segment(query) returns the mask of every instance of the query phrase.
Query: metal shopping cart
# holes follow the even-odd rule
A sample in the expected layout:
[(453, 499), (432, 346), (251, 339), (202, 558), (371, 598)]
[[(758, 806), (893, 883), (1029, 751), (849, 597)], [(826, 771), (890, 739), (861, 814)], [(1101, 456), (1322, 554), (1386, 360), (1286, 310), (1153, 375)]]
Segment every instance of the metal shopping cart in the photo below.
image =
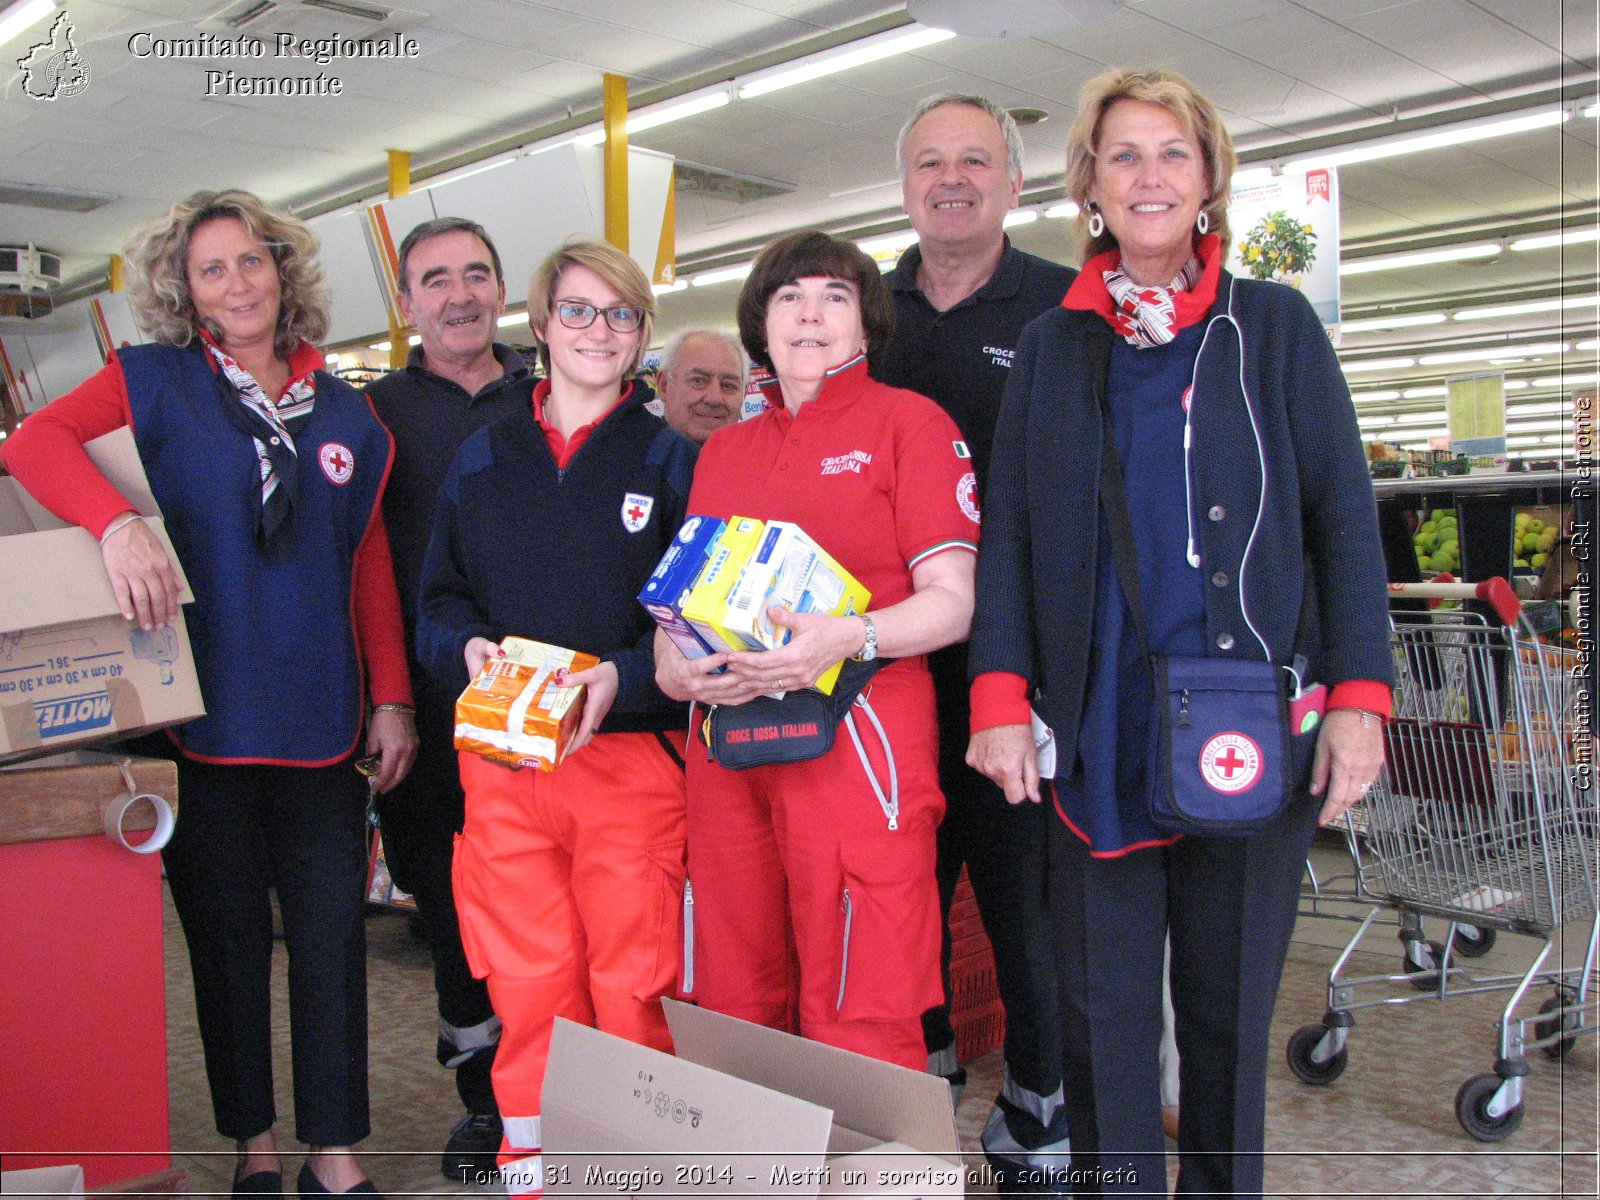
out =
[[(1329, 972), (1329, 1009), (1322, 1022), (1297, 1029), (1286, 1046), (1290, 1069), (1306, 1084), (1330, 1084), (1347, 1066), (1347, 1040), (1357, 1009), (1505, 990), (1511, 991), (1498, 1022), (1498, 1052), (1493, 1071), (1468, 1078), (1456, 1096), (1456, 1114), (1466, 1132), (1483, 1141), (1499, 1141), (1521, 1124), (1528, 1051), (1537, 1048), (1557, 1059), (1596, 1027), (1596, 870), (1600, 823), (1592, 777), (1594, 745), (1570, 654), (1542, 643), (1523, 623), (1517, 600), (1503, 580), (1480, 584), (1390, 585), (1396, 595), (1474, 597), (1490, 604), (1497, 622), (1475, 612), (1392, 613), (1391, 648), (1396, 669), (1395, 712), (1386, 729), (1387, 766), (1366, 801), (1364, 828), (1350, 836), (1359, 893), (1376, 901)], [(1450, 920), (1453, 936), (1416, 963), (1409, 946), (1405, 974), (1345, 977), (1350, 957), (1388, 905), (1406, 913)], [(1533, 963), (1521, 974), (1473, 975), (1460, 965), (1455, 931), (1466, 926), (1526, 935), (1539, 943)], [(1588, 921), (1588, 939), (1581, 966), (1545, 970), (1555, 929)], [(1535, 985), (1553, 989), (1536, 1014), (1527, 1015), (1522, 1002)], [(1393, 995), (1399, 982), (1427, 989), (1421, 994)]]

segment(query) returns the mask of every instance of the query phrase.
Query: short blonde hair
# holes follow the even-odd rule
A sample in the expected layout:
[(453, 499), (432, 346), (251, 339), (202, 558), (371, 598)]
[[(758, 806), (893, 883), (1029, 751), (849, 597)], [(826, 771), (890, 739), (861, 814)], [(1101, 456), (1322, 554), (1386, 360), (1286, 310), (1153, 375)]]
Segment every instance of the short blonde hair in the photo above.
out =
[(530, 281), (527, 308), (529, 323), (538, 344), (539, 361), (547, 374), (550, 369), (549, 349), (544, 333), (552, 316), (556, 288), (563, 273), (570, 267), (581, 266), (593, 272), (615, 292), (625, 304), (640, 309), (643, 315), (639, 331), (639, 345), (633, 362), (623, 377), (630, 377), (638, 370), (650, 345), (656, 302), (648, 277), (630, 256), (608, 243), (591, 238), (578, 236), (570, 238), (542, 261), (534, 270)]
[[(331, 298), (317, 255), (321, 243), (303, 220), (269, 206), (247, 191), (231, 189), (223, 191), (199, 191), (173, 205), (165, 214), (135, 227), (127, 236), (122, 254), (128, 270), (128, 298), (138, 324), (157, 342), (175, 346), (189, 345), (201, 323), (190, 296), (187, 274), (189, 247), (194, 231), (208, 221), (221, 218), (237, 219), (271, 251), (279, 275), (280, 299), (274, 346), (279, 358), (287, 358), (301, 339), (316, 343), (328, 333)], [(213, 337), (220, 337), (220, 330), (208, 329)]]
[(1208, 217), (1210, 231), (1218, 234), (1225, 252), (1229, 244), (1228, 206), (1231, 200), (1231, 179), (1238, 161), (1233, 143), (1217, 109), (1184, 77), (1166, 68), (1142, 69), (1122, 67), (1111, 69), (1089, 80), (1080, 91), (1077, 115), (1067, 137), (1064, 190), (1081, 207), (1076, 227), (1083, 261), (1118, 244), (1108, 227), (1097, 238), (1089, 235), (1088, 195), (1095, 178), (1097, 144), (1102, 118), (1114, 103), (1126, 99), (1156, 104), (1170, 111), (1200, 148), (1210, 177), (1211, 193), (1202, 210)]

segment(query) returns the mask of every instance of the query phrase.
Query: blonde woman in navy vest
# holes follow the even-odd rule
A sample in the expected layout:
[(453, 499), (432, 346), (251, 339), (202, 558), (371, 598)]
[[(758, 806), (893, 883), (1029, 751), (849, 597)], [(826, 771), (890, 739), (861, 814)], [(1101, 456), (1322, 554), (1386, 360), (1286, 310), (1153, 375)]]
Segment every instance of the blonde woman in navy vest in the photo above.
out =
[(329, 301), (310, 228), (243, 191), (197, 192), (130, 236), (125, 252), (135, 316), (154, 341), (115, 352), (105, 368), (28, 419), (5, 446), (5, 466), (49, 509), (95, 534), (124, 616), (148, 631), (178, 616), (177, 577), (159, 541), (84, 454), (83, 442), (128, 425), (196, 600), (185, 612), (207, 715), (170, 731), (183, 808), (164, 862), (191, 955), (199, 1022), (218, 1129), (238, 1146), (233, 1195), (281, 1195), (271, 1068), (269, 888), (278, 893), (289, 957), (290, 1018), (297, 1137), (312, 1148), (297, 1181), (301, 1195), (375, 1192), (350, 1147), (368, 1134), (364, 900), (366, 784), (351, 763), (358, 751), (381, 756), (374, 786), (387, 791), (408, 771), (416, 746), (400, 612), (379, 505), (393, 444), (363, 395), (325, 372), (314, 342), (327, 331)]

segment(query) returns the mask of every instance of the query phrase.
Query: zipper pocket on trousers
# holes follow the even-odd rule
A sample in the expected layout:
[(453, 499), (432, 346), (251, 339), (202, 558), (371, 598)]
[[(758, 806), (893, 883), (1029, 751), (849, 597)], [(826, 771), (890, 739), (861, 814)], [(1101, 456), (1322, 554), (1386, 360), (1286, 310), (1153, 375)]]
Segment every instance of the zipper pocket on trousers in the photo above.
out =
[(686, 877), (683, 894), (683, 963), (681, 989), (686, 994), (692, 994), (694, 990), (694, 902), (692, 882)]
[(842, 900), (842, 908), (844, 919), (839, 989), (836, 1001), (836, 1011), (842, 1008), (846, 993), (850, 956), (850, 951), (853, 916), (853, 902), (847, 886), (843, 891)]

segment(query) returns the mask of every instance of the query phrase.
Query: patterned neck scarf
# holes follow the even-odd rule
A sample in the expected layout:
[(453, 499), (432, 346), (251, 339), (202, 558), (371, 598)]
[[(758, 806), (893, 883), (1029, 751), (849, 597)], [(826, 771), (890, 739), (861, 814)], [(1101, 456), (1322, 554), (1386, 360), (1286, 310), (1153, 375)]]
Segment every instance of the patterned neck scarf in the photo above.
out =
[(1116, 307), (1109, 319), (1114, 328), (1132, 345), (1143, 349), (1171, 343), (1178, 330), (1178, 320), (1173, 293), (1190, 291), (1201, 276), (1203, 267), (1199, 258), (1192, 255), (1167, 287), (1138, 285), (1128, 278), (1119, 264), (1103, 271), (1105, 285)]
[(287, 423), (310, 415), (315, 403), (315, 383), (310, 373), (292, 381), (276, 404), (267, 397), (259, 382), (207, 337), (203, 343), (219, 367), (218, 386), (224, 397), (225, 412), (231, 423), (252, 437), (258, 461), (261, 490), (257, 543), (265, 547), (293, 513), (292, 484), (298, 453)]

